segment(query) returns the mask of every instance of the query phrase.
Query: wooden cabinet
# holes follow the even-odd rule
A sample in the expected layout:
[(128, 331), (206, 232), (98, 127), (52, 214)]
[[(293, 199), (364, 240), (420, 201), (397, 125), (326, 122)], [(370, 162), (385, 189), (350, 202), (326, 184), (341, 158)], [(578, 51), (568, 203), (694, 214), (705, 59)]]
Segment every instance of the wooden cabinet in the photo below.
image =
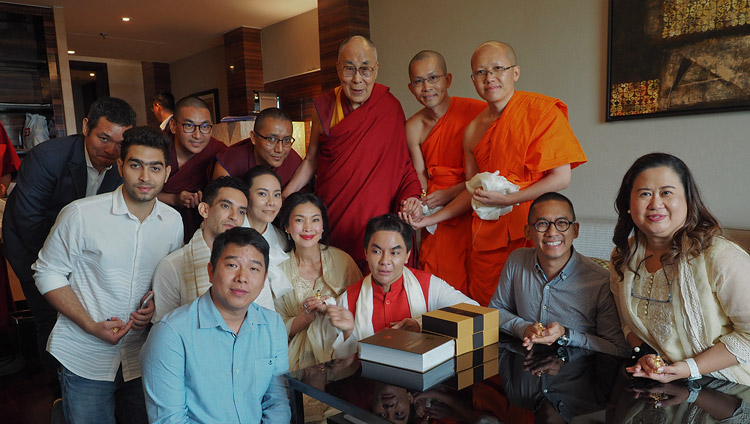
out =
[(64, 135), (65, 131), (57, 47), (52, 9), (4, 3), (0, 3), (0, 119), (14, 144), (20, 148), (20, 134), (24, 126), (26, 113), (35, 113), (46, 116), (51, 138)]

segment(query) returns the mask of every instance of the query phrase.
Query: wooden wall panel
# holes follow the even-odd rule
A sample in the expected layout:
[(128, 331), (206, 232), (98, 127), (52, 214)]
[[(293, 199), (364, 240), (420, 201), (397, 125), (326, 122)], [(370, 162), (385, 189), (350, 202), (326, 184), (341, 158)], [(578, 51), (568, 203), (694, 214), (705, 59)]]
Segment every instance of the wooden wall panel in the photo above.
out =
[(154, 127), (159, 126), (162, 122), (158, 122), (151, 110), (151, 100), (154, 94), (158, 91), (163, 90), (171, 92), (171, 76), (169, 64), (161, 62), (142, 62), (142, 69), (144, 85), (144, 94), (146, 103), (147, 125)]
[(312, 120), (314, 109), (312, 102), (313, 98), (321, 93), (320, 71), (316, 71), (301, 75), (270, 82), (265, 85), (265, 91), (275, 93), (279, 96), (281, 109), (287, 112), (294, 121), (305, 121)]
[(336, 71), (336, 64), (338, 57), (338, 49), (341, 42), (350, 36), (357, 35), (370, 36), (369, 17), (369, 0), (318, 0), (318, 17), (320, 48), (321, 84), (323, 91), (336, 87), (339, 83)]
[(241, 27), (224, 34), (224, 41), (227, 79), (227, 88), (229, 108), (228, 115), (247, 115), (253, 112), (253, 91), (264, 91), (260, 29)]

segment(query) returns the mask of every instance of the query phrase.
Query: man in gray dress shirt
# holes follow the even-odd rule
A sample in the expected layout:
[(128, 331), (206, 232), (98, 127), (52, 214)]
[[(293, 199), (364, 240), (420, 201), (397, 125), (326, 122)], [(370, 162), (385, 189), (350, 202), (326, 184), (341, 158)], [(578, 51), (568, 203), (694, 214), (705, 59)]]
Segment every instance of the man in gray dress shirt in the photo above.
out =
[(576, 252), (572, 242), (578, 235), (579, 224), (575, 222), (575, 213), (569, 198), (553, 192), (543, 194), (532, 203), (525, 229), (526, 237), (534, 243), (535, 247), (518, 249), (511, 254), (503, 269), (498, 285), (489, 306), (500, 310), (500, 330), (522, 339), (525, 347), (530, 350), (534, 344), (573, 346), (616, 355), (627, 356), (629, 349), (621, 329), (618, 313), (609, 286), (609, 272), (588, 258)]

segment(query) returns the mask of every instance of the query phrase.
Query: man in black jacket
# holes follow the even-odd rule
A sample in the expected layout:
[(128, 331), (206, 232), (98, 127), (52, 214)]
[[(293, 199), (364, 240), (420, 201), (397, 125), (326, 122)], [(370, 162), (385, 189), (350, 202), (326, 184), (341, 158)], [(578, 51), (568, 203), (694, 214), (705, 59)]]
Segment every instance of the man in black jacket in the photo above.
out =
[(19, 279), (28, 304), (32, 311), (37, 329), (37, 339), (41, 362), (47, 371), (56, 376), (57, 362), (46, 350), (47, 339), (56, 321), (57, 313), (49, 304), (36, 288), (31, 267), (35, 261), (61, 209), (72, 201), (97, 194), (114, 191), (122, 182), (117, 168), (112, 166), (120, 155), (120, 146), (125, 131), (135, 125), (136, 113), (128, 103), (118, 98), (104, 97), (93, 102), (87, 118), (83, 119), (83, 134), (48, 140), (30, 150), (24, 159), (17, 175), (17, 184), (8, 198), (3, 219), (2, 231), (6, 257)]

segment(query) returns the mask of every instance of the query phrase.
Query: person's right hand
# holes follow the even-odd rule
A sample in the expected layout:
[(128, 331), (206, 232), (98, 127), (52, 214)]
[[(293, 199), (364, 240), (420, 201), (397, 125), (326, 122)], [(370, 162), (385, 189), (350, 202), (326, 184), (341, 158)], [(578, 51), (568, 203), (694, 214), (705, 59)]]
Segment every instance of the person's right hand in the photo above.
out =
[(187, 191), (183, 191), (179, 193), (179, 205), (188, 208), (195, 208), (200, 202), (201, 192), (194, 193)]
[(331, 325), (340, 330), (344, 333), (344, 339), (346, 340), (352, 334), (354, 327), (354, 318), (352, 313), (347, 308), (336, 305), (329, 305), (327, 308), (327, 312)]
[(106, 321), (95, 322), (89, 332), (89, 333), (102, 340), (115, 346), (131, 329), (134, 323), (135, 322), (131, 319), (126, 323), (117, 317), (113, 317)]

